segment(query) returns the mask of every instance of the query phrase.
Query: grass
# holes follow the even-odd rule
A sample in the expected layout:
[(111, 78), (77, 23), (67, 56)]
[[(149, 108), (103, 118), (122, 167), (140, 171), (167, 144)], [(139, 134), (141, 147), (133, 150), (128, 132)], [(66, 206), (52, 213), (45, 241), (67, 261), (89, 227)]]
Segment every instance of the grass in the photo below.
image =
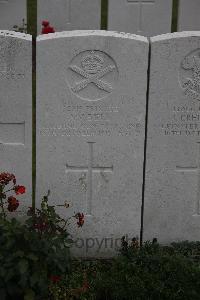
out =
[[(200, 287), (199, 283), (200, 269), (200, 259), (199, 255), (194, 261), (192, 253), (199, 253), (200, 246), (199, 242), (186, 242), (176, 243), (166, 246), (162, 246), (157, 243), (148, 242), (144, 243), (142, 248), (136, 248), (130, 245), (128, 248), (123, 248), (121, 254), (110, 260), (73, 260), (71, 271), (68, 280), (68, 285), (64, 279), (56, 285), (52, 285), (50, 289), (51, 293), (55, 297), (50, 297), (51, 300), (88, 299), (86, 300), (142, 300), (146, 299), (151, 300), (199, 300)], [(76, 298), (70, 298), (70, 295), (76, 295)], [(68, 293), (68, 297), (63, 295)]]

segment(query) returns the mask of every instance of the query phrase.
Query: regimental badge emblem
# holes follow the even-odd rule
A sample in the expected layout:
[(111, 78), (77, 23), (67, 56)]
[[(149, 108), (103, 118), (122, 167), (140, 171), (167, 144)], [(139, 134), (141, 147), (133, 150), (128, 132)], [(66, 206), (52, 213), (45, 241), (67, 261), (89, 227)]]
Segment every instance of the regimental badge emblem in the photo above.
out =
[(75, 57), (70, 64), (68, 68), (68, 81), (71, 91), (79, 97), (86, 100), (94, 101), (99, 100), (107, 96), (112, 93), (115, 87), (118, 76), (118, 71), (117, 66), (113, 59), (107, 54), (101, 51), (93, 50), (91, 51), (86, 51), (82, 52)]
[(200, 101), (200, 49), (199, 49), (192, 52), (185, 57), (181, 64), (181, 70), (180, 75), (181, 85), (184, 91), (184, 94), (191, 99)]

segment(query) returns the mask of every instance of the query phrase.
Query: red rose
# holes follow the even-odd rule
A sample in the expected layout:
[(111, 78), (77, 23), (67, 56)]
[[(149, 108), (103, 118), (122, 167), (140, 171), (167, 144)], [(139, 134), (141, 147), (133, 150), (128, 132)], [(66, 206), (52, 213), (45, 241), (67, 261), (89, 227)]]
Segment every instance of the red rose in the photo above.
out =
[(84, 223), (84, 219), (80, 219), (77, 223), (78, 227), (82, 227)]
[(17, 195), (20, 194), (24, 194), (26, 192), (26, 188), (23, 186), (18, 186), (20, 185), (14, 187), (15, 192)]
[(77, 223), (78, 227), (82, 227), (84, 223), (84, 214), (82, 213), (77, 213), (75, 216), (76, 219), (78, 219)]
[(0, 184), (5, 185), (6, 185), (11, 181), (13, 181), (14, 184), (16, 184), (16, 179), (14, 175), (9, 173), (3, 172), (4, 173), (0, 173)]
[(7, 206), (8, 211), (12, 212), (16, 210), (18, 208), (19, 204), (19, 202), (15, 197), (11, 196), (9, 197), (8, 198), (8, 208)]
[(42, 26), (46, 26), (45, 27), (49, 25), (49, 21), (45, 20), (42, 21)]
[(52, 275), (51, 274), (50, 279), (53, 283), (56, 283), (60, 281), (61, 279), (61, 277), (56, 275)]
[(9, 196), (7, 201), (9, 201), (7, 202), (11, 205), (16, 205), (17, 202), (18, 204), (18, 201), (15, 197), (11, 196)]
[(42, 30), (42, 34), (55, 33), (55, 31), (53, 27), (49, 26), (48, 27), (44, 27)]
[(42, 26), (43, 26), (42, 30), (42, 34), (55, 33), (55, 29), (51, 26), (49, 25), (49, 21), (45, 20), (43, 21), (42, 22)]

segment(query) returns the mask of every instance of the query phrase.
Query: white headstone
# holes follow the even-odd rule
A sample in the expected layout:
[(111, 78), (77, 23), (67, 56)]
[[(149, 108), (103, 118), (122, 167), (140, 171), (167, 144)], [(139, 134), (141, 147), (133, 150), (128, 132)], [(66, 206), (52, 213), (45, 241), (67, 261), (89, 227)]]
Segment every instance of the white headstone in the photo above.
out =
[(172, 5), (172, 0), (109, 0), (108, 21), (108, 29), (113, 30), (129, 32), (146, 36), (151, 36), (168, 32), (171, 32)]
[(148, 57), (148, 42), (146, 38), (133, 35), (102, 31), (73, 31), (46, 35), (38, 37), (37, 46), (38, 55), (37, 76), (37, 184), (38, 200), (51, 189), (51, 202), (60, 205), (66, 201), (71, 204), (68, 212), (64, 207), (60, 211), (65, 217), (79, 211), (87, 216), (84, 225), (79, 231), (75, 225), (75, 236), (80, 237), (73, 252), (79, 255), (94, 256), (100, 256), (113, 254), (116, 246), (120, 246), (120, 239), (122, 235), (127, 234), (131, 237), (139, 235), (140, 229), (142, 185), (143, 156), (146, 90)]
[(199, 19), (200, 11), (200, 1), (198, 0), (179, 0), (179, 4), (178, 21), (178, 31), (181, 31), (200, 30), (200, 17)]
[(146, 240), (157, 237), (160, 242), (167, 243), (172, 241), (185, 240), (199, 240), (200, 236), (200, 134), (200, 33), (196, 32), (186, 32), (182, 33), (170, 34), (154, 37), (152, 38), (150, 86), (148, 128), (147, 151), (147, 160), (145, 194), (144, 225), (144, 235)]
[(10, 172), (15, 174), (18, 184), (26, 186), (26, 194), (21, 196), (22, 202), (26, 208), (31, 205), (32, 189), (32, 36), (20, 33), (4, 31), (0, 31), (0, 172)]
[(23, 26), (24, 25), (22, 24), (27, 22), (27, 7), (26, 0), (0, 0), (0, 30), (14, 30), (13, 27), (15, 25), (19, 27)]
[(100, 29), (101, 17), (101, 0), (38, 0), (37, 4), (38, 18), (38, 34), (40, 34), (42, 29), (42, 21), (47, 19), (55, 29), (55, 31), (75, 30), (80, 29), (84, 30), (91, 29)]

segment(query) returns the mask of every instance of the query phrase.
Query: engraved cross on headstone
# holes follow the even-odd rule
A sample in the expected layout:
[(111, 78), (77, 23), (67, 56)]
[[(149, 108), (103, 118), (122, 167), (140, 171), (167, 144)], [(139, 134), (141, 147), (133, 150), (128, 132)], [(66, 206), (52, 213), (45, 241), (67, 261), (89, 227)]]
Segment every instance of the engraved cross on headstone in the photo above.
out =
[(100, 165), (94, 166), (93, 160), (94, 160), (93, 156), (94, 150), (94, 142), (88, 142), (89, 149), (88, 156), (88, 165), (84, 166), (77, 166), (66, 164), (66, 173), (73, 172), (82, 172), (80, 173), (86, 172), (87, 174), (87, 214), (91, 215), (92, 211), (92, 207), (93, 187), (93, 173), (99, 173), (103, 175), (105, 173), (112, 173), (113, 171), (113, 166), (108, 167), (104, 166), (98, 166)]
[(198, 179), (197, 188), (197, 195), (195, 207), (195, 215), (200, 216), (200, 142), (198, 142), (198, 156), (197, 165), (195, 166), (189, 166), (185, 167), (177, 166), (176, 169), (177, 172), (196, 172), (197, 174), (197, 181)]
[(143, 5), (154, 4), (155, 4), (155, 0), (127, 0), (128, 3), (135, 4), (139, 5), (139, 9), (138, 24), (137, 32), (142, 32), (143, 30), (142, 22), (143, 20)]

